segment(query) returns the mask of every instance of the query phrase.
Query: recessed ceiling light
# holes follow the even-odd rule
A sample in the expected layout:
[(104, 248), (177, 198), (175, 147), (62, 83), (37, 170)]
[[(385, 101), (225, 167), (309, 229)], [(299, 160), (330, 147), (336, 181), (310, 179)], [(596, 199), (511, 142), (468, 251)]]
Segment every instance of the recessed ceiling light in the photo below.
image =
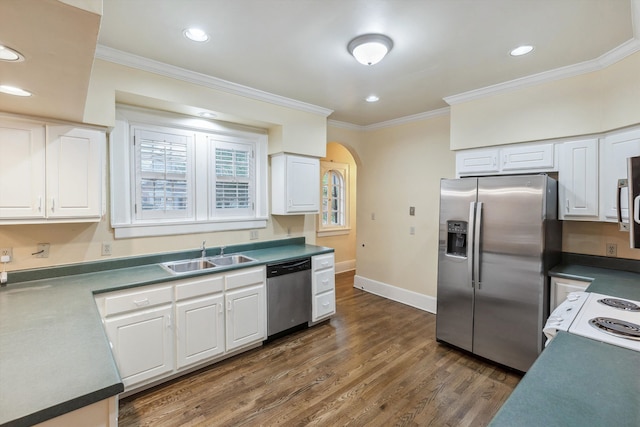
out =
[(209, 112), (202, 112), (198, 113), (198, 115), (203, 118), (213, 118), (217, 117), (216, 114)]
[(510, 55), (513, 56), (520, 56), (525, 55), (533, 51), (534, 47), (530, 45), (523, 45), (511, 50)]
[(24, 57), (18, 52), (17, 51), (6, 46), (0, 45), (0, 60), (3, 61), (15, 62), (19, 62), (24, 60)]
[(379, 97), (375, 95), (370, 95), (365, 98), (365, 101), (371, 103), (379, 101)]
[(0, 85), (0, 92), (12, 95), (25, 97), (32, 96), (32, 93), (17, 87), (6, 85)]
[(184, 30), (183, 34), (189, 39), (193, 41), (200, 42), (205, 42), (209, 39), (209, 35), (207, 33), (200, 29), (196, 28), (189, 28), (185, 30)]

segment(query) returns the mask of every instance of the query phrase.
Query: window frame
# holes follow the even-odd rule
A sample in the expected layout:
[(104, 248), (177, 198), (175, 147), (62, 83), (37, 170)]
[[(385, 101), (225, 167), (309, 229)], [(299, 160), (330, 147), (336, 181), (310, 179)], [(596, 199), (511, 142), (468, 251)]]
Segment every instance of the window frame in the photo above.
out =
[[(223, 123), (165, 112), (117, 104), (116, 113), (116, 124), (109, 137), (111, 225), (114, 229), (115, 238), (125, 238), (169, 235), (262, 228), (267, 227), (268, 213), (268, 166), (267, 150), (268, 139), (266, 130), (247, 126)], [(134, 129), (139, 129), (191, 136), (193, 145), (190, 156), (193, 167), (191, 173), (193, 195), (191, 216), (187, 218), (177, 218), (170, 215), (160, 218), (141, 218), (136, 215), (136, 176), (134, 172), (136, 159), (133, 144)], [(212, 189), (210, 184), (211, 174), (210, 155), (214, 151), (211, 147), (214, 140), (251, 145), (254, 151), (255, 177), (252, 214), (214, 215), (211, 206)]]
[[(349, 212), (350, 198), (350, 187), (349, 164), (329, 161), (320, 161), (320, 211), (317, 217), (317, 237), (323, 237), (347, 234), (351, 231), (350, 224)], [(337, 172), (342, 176), (343, 184), (343, 198), (342, 202), (344, 223), (343, 225), (323, 225), (324, 204), (323, 179), (326, 173)], [(328, 194), (331, 194), (331, 188), (328, 188)], [(330, 196), (327, 205), (328, 207), (331, 199)], [(330, 214), (331, 210), (326, 211)]]

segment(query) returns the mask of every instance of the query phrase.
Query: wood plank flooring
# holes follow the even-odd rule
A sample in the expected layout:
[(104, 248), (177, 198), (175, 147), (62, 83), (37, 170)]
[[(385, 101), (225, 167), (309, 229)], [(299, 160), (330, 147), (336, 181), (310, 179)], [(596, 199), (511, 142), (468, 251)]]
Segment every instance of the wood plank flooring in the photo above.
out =
[(330, 321), (273, 341), (263, 346), (167, 383), (120, 400), (120, 427), (135, 426), (368, 426), (486, 426), (521, 378), (519, 374), (475, 358), (435, 341), (435, 315), (353, 288), (353, 272), (336, 275), (337, 313)]

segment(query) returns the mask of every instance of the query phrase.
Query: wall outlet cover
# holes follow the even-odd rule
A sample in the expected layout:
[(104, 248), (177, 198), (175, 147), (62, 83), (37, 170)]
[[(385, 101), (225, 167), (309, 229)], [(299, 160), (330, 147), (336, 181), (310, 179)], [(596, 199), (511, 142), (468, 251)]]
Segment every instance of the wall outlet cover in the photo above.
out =
[(48, 243), (38, 243), (37, 245), (37, 249), (35, 254), (37, 259), (38, 258), (48, 258), (49, 256), (50, 244)]
[(606, 256), (612, 257), (616, 257), (617, 255), (617, 244), (613, 243), (607, 243), (606, 248)]
[(111, 243), (107, 242), (103, 242), (102, 244), (101, 255), (104, 256), (111, 256), (112, 254), (112, 247)]

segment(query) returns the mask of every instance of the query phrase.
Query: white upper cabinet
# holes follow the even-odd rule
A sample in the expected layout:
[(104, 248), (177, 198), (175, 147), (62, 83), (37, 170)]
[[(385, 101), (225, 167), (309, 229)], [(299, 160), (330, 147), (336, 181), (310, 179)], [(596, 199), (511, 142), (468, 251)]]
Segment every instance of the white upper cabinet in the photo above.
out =
[(47, 130), (48, 136), (46, 169), (47, 173), (47, 217), (52, 218), (100, 218), (102, 214), (102, 159), (105, 146), (105, 133), (97, 130), (80, 128), (69, 126), (49, 126)]
[(547, 171), (554, 171), (554, 143), (546, 143), (544, 144), (535, 144), (531, 145), (527, 144), (501, 147), (501, 155), (502, 159), (501, 170), (506, 171), (536, 170)]
[(278, 154), (271, 157), (272, 188), (272, 214), (278, 215), (301, 214), (315, 214), (319, 212), (320, 186), (320, 163), (318, 158), (286, 154)]
[[(640, 156), (640, 130), (631, 131), (611, 133), (604, 138), (601, 145), (601, 185), (600, 189), (602, 197), (601, 214), (601, 219), (605, 221), (617, 222), (617, 185), (618, 179), (627, 178), (627, 160), (629, 157)], [(628, 191), (623, 187), (621, 195), (621, 213), (624, 220), (628, 220)]]
[(0, 118), (0, 224), (21, 223), (70, 222), (99, 221), (103, 211), (103, 162), (106, 140), (105, 131), (66, 125), (39, 123), (34, 121), (4, 118)]
[(44, 218), (45, 214), (44, 200), (45, 190), (45, 125), (36, 123), (6, 120), (0, 120), (0, 219), (13, 218)]
[(597, 219), (598, 213), (598, 138), (567, 142), (560, 145), (559, 174), (558, 178), (559, 219), (583, 219), (592, 220)]
[(554, 143), (537, 143), (535, 144), (516, 144), (507, 146), (465, 150), (460, 151), (456, 153), (456, 171), (458, 176), (493, 175), (534, 172), (551, 172), (557, 170), (554, 153), (555, 149)]
[(491, 173), (495, 173), (499, 172), (500, 168), (498, 163), (499, 149), (476, 149), (460, 151), (456, 153), (456, 169), (459, 175), (467, 175)]

